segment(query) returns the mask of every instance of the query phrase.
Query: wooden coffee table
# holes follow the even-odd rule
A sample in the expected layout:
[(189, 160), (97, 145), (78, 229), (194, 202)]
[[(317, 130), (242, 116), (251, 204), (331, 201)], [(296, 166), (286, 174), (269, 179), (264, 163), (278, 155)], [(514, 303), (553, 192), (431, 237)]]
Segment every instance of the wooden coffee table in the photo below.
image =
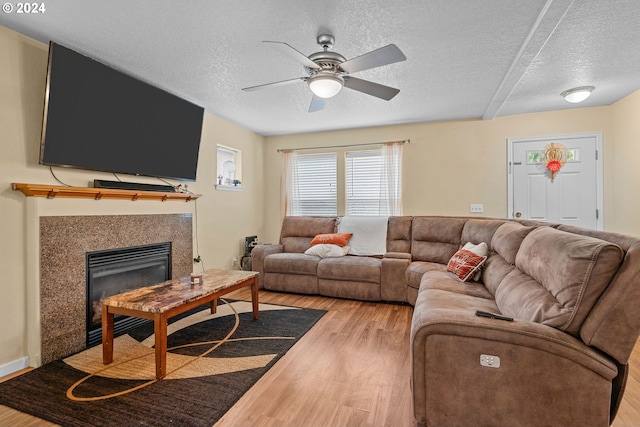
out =
[(167, 281), (157, 285), (142, 288), (108, 297), (101, 301), (102, 309), (102, 329), (103, 361), (104, 365), (112, 363), (113, 359), (114, 325), (114, 315), (119, 314), (141, 318), (154, 320), (155, 348), (156, 379), (162, 379), (166, 374), (167, 326), (168, 319), (174, 316), (206, 303), (210, 303), (211, 313), (215, 313), (219, 297), (246, 286), (251, 286), (253, 319), (257, 320), (259, 316), (258, 305), (258, 272), (210, 269), (204, 272), (201, 285), (191, 285), (189, 277)]

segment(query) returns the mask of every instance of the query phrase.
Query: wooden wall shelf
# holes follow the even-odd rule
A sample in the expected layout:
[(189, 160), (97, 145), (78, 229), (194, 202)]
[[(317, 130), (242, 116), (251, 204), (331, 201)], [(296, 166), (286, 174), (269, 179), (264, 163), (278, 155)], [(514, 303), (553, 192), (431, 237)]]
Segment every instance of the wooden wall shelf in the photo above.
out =
[(179, 200), (188, 202), (202, 196), (198, 194), (146, 191), (114, 189), (47, 185), (16, 183), (12, 183), (12, 189), (20, 191), (26, 196), (53, 198), (59, 197), (64, 198), (88, 198), (97, 200), (108, 199), (131, 200), (131, 201), (142, 200), (158, 200), (162, 201), (173, 200)]

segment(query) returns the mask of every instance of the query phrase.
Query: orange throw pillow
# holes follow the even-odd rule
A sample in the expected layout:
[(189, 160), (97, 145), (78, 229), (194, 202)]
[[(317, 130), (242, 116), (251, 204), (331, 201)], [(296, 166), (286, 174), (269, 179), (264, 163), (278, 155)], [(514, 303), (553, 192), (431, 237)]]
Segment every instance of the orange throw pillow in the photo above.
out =
[(347, 246), (348, 240), (352, 237), (353, 233), (334, 233), (332, 234), (319, 234), (314, 237), (310, 245), (311, 246), (318, 244), (333, 244), (341, 246)]

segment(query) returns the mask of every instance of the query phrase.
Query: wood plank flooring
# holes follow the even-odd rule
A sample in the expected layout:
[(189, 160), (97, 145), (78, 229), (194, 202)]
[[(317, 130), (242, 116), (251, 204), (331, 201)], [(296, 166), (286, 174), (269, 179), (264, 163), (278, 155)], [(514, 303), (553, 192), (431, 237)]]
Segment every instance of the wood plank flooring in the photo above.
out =
[(329, 311), (309, 333), (304, 336), (251, 390), (251, 396), (245, 394), (215, 427), (239, 426), (410, 426), (413, 422), (409, 383), (410, 361), (408, 347), (412, 307), (390, 304), (381, 304), (313, 297), (304, 297), (263, 292), (261, 301), (285, 305), (304, 306), (324, 309)]
[[(284, 356), (216, 423), (214, 427), (243, 426), (267, 427), (302, 426), (414, 426), (409, 382), (410, 366), (408, 347), (412, 307), (392, 304), (373, 303), (260, 291), (261, 302), (324, 309), (329, 312)], [(631, 360), (631, 370), (623, 402), (613, 427), (640, 426), (640, 343), (634, 350)], [(56, 425), (0, 405), (0, 426), (27, 427)], [(244, 289), (230, 295), (234, 298), (250, 300), (250, 292)]]

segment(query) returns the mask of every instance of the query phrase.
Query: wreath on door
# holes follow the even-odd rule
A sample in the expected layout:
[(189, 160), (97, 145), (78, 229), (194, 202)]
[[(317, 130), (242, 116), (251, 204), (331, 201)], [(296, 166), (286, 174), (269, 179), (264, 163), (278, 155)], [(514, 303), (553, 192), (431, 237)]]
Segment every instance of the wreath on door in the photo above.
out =
[(561, 144), (555, 143), (551, 143), (542, 150), (543, 154), (546, 168), (550, 171), (552, 183), (555, 177), (555, 176), (564, 165), (565, 165), (567, 157), (567, 151), (565, 146)]

